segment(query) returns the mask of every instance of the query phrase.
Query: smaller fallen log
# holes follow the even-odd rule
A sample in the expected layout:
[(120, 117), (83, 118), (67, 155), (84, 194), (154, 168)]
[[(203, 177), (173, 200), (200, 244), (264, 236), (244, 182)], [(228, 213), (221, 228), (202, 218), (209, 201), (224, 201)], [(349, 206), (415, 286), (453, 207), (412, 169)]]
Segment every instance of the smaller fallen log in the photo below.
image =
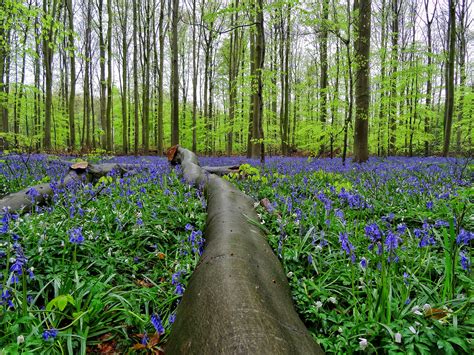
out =
[[(43, 183), (30, 187), (28, 187), (20, 191), (7, 195), (0, 200), (0, 213), (7, 209), (11, 213), (22, 213), (31, 211), (35, 205), (45, 205), (54, 194), (54, 190), (51, 183)], [(75, 181), (80, 181), (82, 175), (73, 170), (72, 169), (56, 187), (61, 187), (66, 186)]]
[(240, 169), (240, 166), (236, 165), (231, 165), (233, 166), (215, 166), (217, 167), (209, 166), (204, 166), (201, 168), (207, 172), (207, 173), (214, 174), (220, 176), (229, 175), (227, 174), (235, 173), (239, 173)]
[(70, 169), (66, 176), (56, 184), (52, 183), (44, 183), (28, 187), (20, 191), (13, 193), (7, 195), (0, 200), (0, 213), (6, 209), (11, 213), (25, 213), (31, 211), (35, 205), (47, 205), (54, 194), (55, 190), (69, 186), (70, 184), (79, 182), (83, 179), (93, 182), (110, 173), (115, 170), (122, 176), (126, 173), (130, 172), (130, 168), (125, 164), (115, 164), (111, 163), (97, 164), (89, 164), (86, 162), (79, 163), (63, 161), (64, 164), (68, 164)]
[(294, 308), (286, 276), (280, 263), (268, 244), (262, 230), (255, 225), (258, 217), (254, 208), (254, 201), (229, 182), (213, 174), (210, 174), (200, 167), (196, 155), (189, 150), (175, 146), (168, 156), (172, 164), (181, 164), (184, 178), (188, 183), (204, 186), (208, 209), (207, 223), (205, 233), (206, 245), (200, 261), (192, 275), (177, 311), (176, 320), (172, 327), (170, 337), (165, 349), (167, 354), (323, 354), (322, 350), (312, 338)]

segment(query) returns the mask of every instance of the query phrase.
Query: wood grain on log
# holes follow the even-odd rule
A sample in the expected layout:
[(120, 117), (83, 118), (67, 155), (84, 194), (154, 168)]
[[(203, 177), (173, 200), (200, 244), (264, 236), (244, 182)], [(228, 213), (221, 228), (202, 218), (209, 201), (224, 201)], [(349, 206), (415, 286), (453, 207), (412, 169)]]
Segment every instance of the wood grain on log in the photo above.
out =
[(205, 171), (201, 168), (194, 153), (179, 146), (169, 159), (171, 163), (181, 163), (184, 177), (189, 183), (204, 186), (207, 198), (208, 214), (205, 234), (206, 242), (205, 250), (197, 267), (193, 273), (178, 309), (176, 320), (172, 327), (170, 337), (166, 349), (167, 354), (321, 354), (322, 350), (313, 339), (294, 309), (286, 276), (279, 261), (268, 244), (263, 232), (258, 226), (258, 217), (254, 209), (254, 201), (235, 187), (231, 183)]

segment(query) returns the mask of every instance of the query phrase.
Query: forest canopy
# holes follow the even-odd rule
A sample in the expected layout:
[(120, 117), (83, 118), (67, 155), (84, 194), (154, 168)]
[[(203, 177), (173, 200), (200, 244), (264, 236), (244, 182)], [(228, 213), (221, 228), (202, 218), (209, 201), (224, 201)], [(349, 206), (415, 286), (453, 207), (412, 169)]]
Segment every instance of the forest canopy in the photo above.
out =
[(199, 153), (258, 156), (265, 154), (287, 154), (296, 153), (329, 156), (354, 154), (361, 162), (367, 159), (364, 155), (427, 155), (471, 152), (472, 146), (472, 127), (474, 88), (472, 73), (472, 3), (467, 0), (332, 0), (310, 1), (214, 0), (210, 1), (110, 0), (30, 0), (26, 1), (2, 0), (0, 10), (0, 65), (1, 149), (89, 151), (95, 149), (119, 153), (161, 151), (171, 144), (179, 143)]

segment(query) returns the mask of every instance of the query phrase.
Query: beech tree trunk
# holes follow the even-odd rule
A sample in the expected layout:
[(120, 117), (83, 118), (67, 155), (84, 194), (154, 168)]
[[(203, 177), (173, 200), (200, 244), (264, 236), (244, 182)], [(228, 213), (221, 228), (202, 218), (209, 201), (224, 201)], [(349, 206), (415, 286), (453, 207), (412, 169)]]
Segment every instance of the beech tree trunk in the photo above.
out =
[(172, 164), (182, 164), (184, 178), (191, 184), (204, 186), (206, 193), (208, 210), (206, 233), (206, 247), (199, 263), (190, 280), (181, 302), (178, 307), (176, 320), (172, 327), (170, 337), (165, 350), (167, 354), (231, 354), (235, 353), (258, 354), (323, 354), (321, 348), (316, 344), (300, 319), (294, 309), (286, 276), (279, 261), (272, 251), (265, 238), (263, 231), (252, 222), (258, 221), (253, 200), (227, 181), (206, 172), (200, 167), (196, 155), (190, 151), (178, 146), (169, 150), (168, 158)]
[(445, 103), (444, 124), (444, 135), (443, 156), (447, 157), (449, 153), (451, 137), (453, 115), (454, 113), (454, 69), (455, 59), (456, 23), (455, 0), (449, 0), (449, 25), (448, 36), (449, 34), (448, 43), (448, 55), (446, 69)]
[(354, 132), (354, 161), (360, 163), (364, 162), (368, 160), (368, 131), (369, 109), (370, 94), (369, 89), (369, 75), (370, 43), (371, 0), (356, 0), (354, 8), (358, 10), (358, 18), (357, 31), (355, 45), (355, 59), (357, 64), (356, 81), (356, 112)]
[(173, 0), (172, 3), (171, 32), (171, 144), (175, 145), (179, 143), (179, 76), (178, 69), (179, 71), (178, 62), (178, 20), (179, 0)]

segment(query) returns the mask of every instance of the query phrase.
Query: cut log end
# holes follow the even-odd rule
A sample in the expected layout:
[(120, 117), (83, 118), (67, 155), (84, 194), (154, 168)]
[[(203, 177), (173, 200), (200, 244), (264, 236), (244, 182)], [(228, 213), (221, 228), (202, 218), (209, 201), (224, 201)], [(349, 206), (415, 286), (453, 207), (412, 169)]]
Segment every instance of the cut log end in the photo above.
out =
[(179, 163), (177, 162), (176, 161), (176, 156), (178, 151), (179, 145), (176, 145), (171, 147), (166, 151), (166, 155), (169, 162), (173, 165), (177, 165)]

